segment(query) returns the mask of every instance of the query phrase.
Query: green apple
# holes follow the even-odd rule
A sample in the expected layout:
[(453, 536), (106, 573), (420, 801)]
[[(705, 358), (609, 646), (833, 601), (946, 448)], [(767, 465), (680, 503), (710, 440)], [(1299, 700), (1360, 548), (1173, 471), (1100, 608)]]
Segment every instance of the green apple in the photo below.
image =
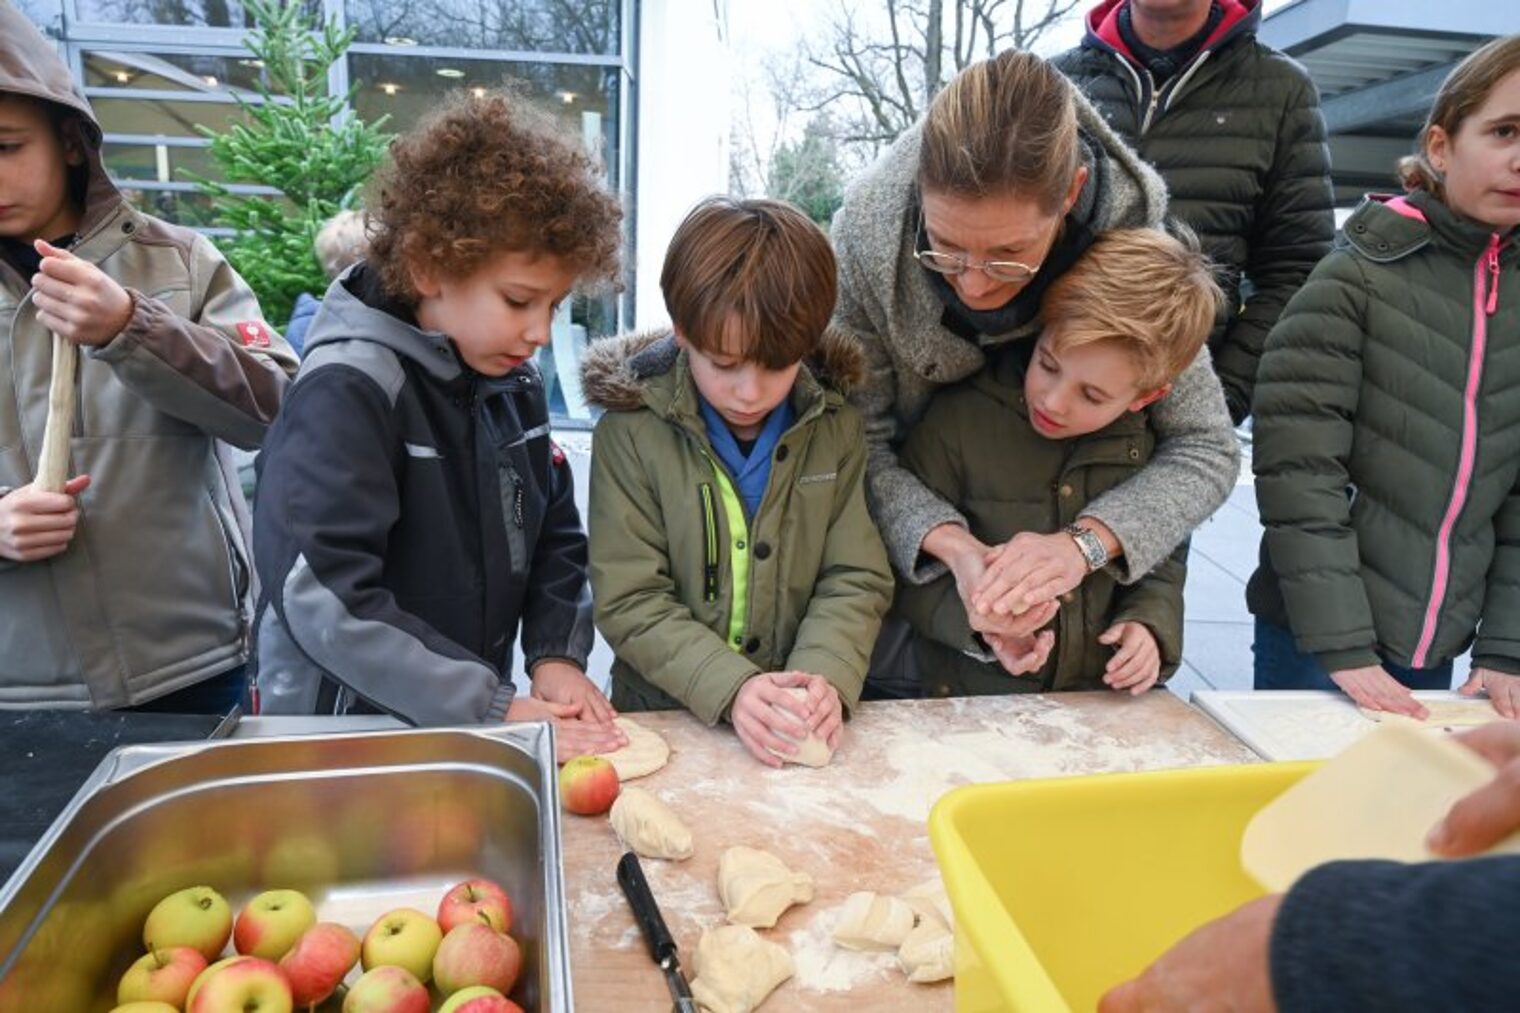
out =
[(501, 993), (492, 987), (482, 986), (469, 986), (453, 993), (439, 1009), (438, 1013), (455, 1013), (459, 1007), (473, 999), (483, 997), (500, 997)]
[(181, 890), (160, 900), (147, 917), (143, 931), (143, 942), (148, 951), (185, 946), (195, 949), (208, 961), (215, 961), (224, 949), (232, 929), (232, 913), (227, 901), (211, 887), (197, 886)]
[(294, 1002), (290, 986), (284, 975), (274, 963), (260, 958), (245, 957), (226, 962), (216, 969), (208, 968), (203, 981), (199, 979), (186, 1013), (293, 1013)]
[(416, 909), (396, 909), (384, 915), (374, 923), (363, 940), (361, 953), (362, 965), (366, 971), (383, 966), (395, 966), (405, 968), (420, 982), (425, 984), (431, 979), (434, 956), (443, 938), (442, 932), (434, 919)]
[(413, 975), (402, 967), (386, 965), (367, 971), (349, 990), (344, 1000), (342, 1013), (428, 1013), (431, 1001), (427, 988)]
[(199, 951), (189, 947), (174, 947), (150, 952), (137, 960), (123, 976), (118, 986), (117, 1001), (121, 1003), (157, 1001), (167, 1003), (177, 1008), (184, 1005), (193, 982), (207, 966), (207, 961)]
[(238, 914), (233, 932), (234, 947), (239, 954), (255, 956), (277, 962), (316, 921), (315, 911), (309, 900), (298, 891), (283, 889), (267, 891), (256, 896)]

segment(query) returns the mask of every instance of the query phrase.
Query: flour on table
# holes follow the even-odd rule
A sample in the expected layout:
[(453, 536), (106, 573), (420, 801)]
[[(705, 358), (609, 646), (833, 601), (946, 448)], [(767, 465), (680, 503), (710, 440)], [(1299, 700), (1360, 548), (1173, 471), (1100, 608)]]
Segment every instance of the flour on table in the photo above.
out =
[(803, 929), (791, 932), (787, 938), (795, 966), (794, 981), (799, 988), (809, 991), (825, 993), (849, 991), (866, 984), (896, 975), (900, 977), (896, 954), (892, 952), (862, 952), (843, 949), (834, 944), (832, 934), (837, 922), (837, 912), (827, 911), (814, 917)]

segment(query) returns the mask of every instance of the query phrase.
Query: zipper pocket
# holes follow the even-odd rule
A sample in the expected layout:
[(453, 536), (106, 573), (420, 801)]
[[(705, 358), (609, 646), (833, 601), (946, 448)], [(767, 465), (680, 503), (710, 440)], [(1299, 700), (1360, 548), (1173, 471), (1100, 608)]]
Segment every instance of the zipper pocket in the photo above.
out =
[(699, 498), (704, 530), (704, 595), (706, 602), (712, 603), (717, 600), (719, 588), (719, 567), (718, 530), (711, 483), (700, 483), (699, 488)]
[(528, 566), (528, 549), (525, 531), (524, 498), (524, 483), (517, 469), (511, 465), (502, 465), (499, 469), (499, 493), (502, 505), (503, 523), (506, 531), (509, 557), (509, 572), (515, 577), (525, 573)]

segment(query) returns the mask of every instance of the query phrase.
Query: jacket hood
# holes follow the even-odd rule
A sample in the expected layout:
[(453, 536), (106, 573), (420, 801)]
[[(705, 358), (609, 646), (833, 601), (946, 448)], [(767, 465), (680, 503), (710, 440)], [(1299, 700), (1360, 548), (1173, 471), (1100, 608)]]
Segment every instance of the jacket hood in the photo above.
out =
[[(1494, 233), (1492, 229), (1461, 217), (1436, 197), (1421, 190), (1405, 195), (1369, 194), (1346, 221), (1343, 230), (1344, 241), (1367, 259), (1377, 262), (1388, 262), (1402, 258), (1433, 242), (1458, 254), (1476, 257), (1488, 247)], [(1515, 245), (1513, 234), (1507, 245)]]
[[(1104, 0), (1086, 14), (1086, 33), (1083, 45), (1116, 52), (1132, 62), (1138, 62), (1123, 39), (1119, 29), (1119, 13), (1129, 0)], [(1219, 0), (1225, 16), (1205, 41), (1200, 52), (1212, 50), (1240, 36), (1255, 34), (1259, 28), (1261, 19), (1261, 0)]]
[[(582, 369), (583, 390), (589, 402), (605, 410), (628, 411), (645, 406), (645, 392), (649, 382), (670, 372), (675, 366), (679, 351), (670, 328), (662, 328), (598, 340), (590, 345), (583, 358)], [(817, 349), (804, 363), (812, 376), (822, 385), (845, 395), (864, 377), (864, 354), (856, 339), (831, 326), (825, 330)]]
[(62, 128), (66, 139), (78, 143), (85, 153), (88, 175), (80, 233), (81, 237), (120, 203), (122, 198), (107, 174), (101, 156), (102, 130), (88, 101), (75, 83), (67, 66), (59, 57), (53, 44), (8, 0), (0, 0), (0, 92), (19, 94), (60, 106), (72, 114), (65, 119)]
[(385, 295), (376, 274), (361, 261), (347, 270), (330, 285), (307, 333), (305, 344), (305, 357), (322, 344), (354, 340), (366, 341), (384, 346), (399, 355), (416, 362), (439, 381), (448, 382), (462, 377), (466, 371), (447, 335), (425, 330), (409, 322), (403, 308)]

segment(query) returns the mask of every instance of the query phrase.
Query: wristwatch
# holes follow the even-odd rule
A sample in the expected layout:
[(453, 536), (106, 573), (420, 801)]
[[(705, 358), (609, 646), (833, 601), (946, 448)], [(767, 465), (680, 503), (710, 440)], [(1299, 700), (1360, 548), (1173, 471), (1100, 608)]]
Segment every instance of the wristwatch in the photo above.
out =
[(1075, 524), (1065, 526), (1063, 530), (1073, 538), (1084, 559), (1089, 574), (1105, 566), (1109, 560), (1109, 554), (1101, 538), (1089, 528)]

